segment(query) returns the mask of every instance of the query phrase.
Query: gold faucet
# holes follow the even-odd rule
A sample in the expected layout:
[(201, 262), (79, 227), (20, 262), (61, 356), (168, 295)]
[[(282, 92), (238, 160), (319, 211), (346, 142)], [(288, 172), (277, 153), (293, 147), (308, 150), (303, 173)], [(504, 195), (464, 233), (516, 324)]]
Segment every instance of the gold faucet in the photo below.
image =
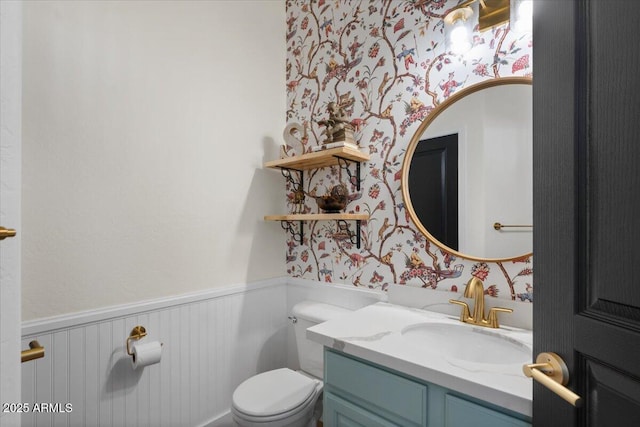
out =
[(472, 315), (468, 303), (450, 298), (449, 302), (454, 304), (461, 305), (462, 309), (460, 317), (460, 321), (465, 323), (492, 328), (499, 328), (497, 312), (503, 312), (510, 313), (514, 311), (508, 308), (494, 307), (489, 310), (489, 316), (485, 318), (484, 315), (485, 310), (484, 291), (483, 282), (476, 277), (472, 277), (466, 285), (464, 293), (465, 298), (474, 298), (473, 314)]

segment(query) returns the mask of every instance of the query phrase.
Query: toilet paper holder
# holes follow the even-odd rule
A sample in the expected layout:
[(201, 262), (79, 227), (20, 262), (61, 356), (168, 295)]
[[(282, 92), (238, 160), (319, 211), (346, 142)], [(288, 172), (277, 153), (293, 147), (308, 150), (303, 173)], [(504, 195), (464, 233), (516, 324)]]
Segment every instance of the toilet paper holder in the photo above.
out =
[(133, 357), (133, 353), (130, 348), (130, 342), (133, 340), (138, 340), (146, 336), (147, 336), (146, 329), (142, 326), (135, 326), (132, 330), (129, 336), (126, 341), (126, 346), (127, 354)]

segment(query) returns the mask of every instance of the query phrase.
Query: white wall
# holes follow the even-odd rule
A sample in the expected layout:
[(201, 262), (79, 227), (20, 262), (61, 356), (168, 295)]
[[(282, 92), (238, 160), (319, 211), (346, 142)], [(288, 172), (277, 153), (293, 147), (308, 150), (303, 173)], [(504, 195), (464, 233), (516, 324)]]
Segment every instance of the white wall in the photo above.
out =
[[(496, 102), (493, 95), (485, 97), (485, 110), (492, 112), (484, 115), (484, 165), (500, 165), (484, 168), (485, 180), (492, 190), (486, 192), (484, 203), (485, 220), (490, 226), (485, 232), (484, 252), (496, 257), (506, 254), (521, 255), (533, 251), (533, 231), (531, 227), (519, 228), (508, 228), (498, 232), (491, 228), (492, 223), (533, 225), (533, 127), (522, 123), (532, 124), (532, 85), (505, 85), (495, 88), (510, 94), (519, 93), (507, 102)], [(495, 248), (500, 248), (501, 252), (493, 252)], [(504, 96), (496, 95), (498, 100)], [(503, 203), (506, 198), (509, 203)]]
[[(21, 296), (20, 281), (20, 237), (21, 233), (20, 212), (21, 205), (20, 196), (21, 94), (20, 88), (21, 84), (22, 6), (20, 2), (8, 1), (0, 1), (0, 167), (0, 226), (18, 229), (18, 236), (0, 242), (0, 403), (19, 403), (21, 394), (20, 381), (20, 320), (21, 316), (20, 303)], [(0, 411), (0, 426), (20, 426), (20, 420), (16, 413)]]
[(275, 158), (285, 121), (285, 6), (283, 1), (222, 1), (66, 1), (24, 2), (24, 83), (23, 250), (23, 319), (27, 320), (285, 275), (284, 252), (285, 235), (277, 224), (263, 222), (264, 213), (285, 211), (284, 183), (279, 174), (261, 169), (262, 162)]

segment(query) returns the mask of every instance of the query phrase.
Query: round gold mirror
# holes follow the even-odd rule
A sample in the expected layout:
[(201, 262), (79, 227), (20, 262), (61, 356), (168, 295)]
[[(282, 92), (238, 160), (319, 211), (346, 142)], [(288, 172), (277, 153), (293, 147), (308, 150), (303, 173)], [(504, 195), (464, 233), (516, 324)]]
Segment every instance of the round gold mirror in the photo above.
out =
[(532, 256), (532, 83), (529, 77), (509, 77), (490, 80), (470, 86), (454, 94), (436, 107), (421, 124), (409, 143), (402, 167), (402, 192), (407, 212), (418, 229), (432, 242), (442, 249), (460, 257), (480, 261), (502, 261)]

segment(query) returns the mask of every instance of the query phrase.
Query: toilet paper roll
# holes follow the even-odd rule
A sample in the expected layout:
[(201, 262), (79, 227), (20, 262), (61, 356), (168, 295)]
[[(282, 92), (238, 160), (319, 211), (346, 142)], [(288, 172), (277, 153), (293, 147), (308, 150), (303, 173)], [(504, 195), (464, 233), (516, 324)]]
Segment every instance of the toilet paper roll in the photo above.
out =
[(132, 365), (134, 369), (140, 368), (154, 364), (159, 363), (161, 359), (162, 345), (159, 341), (149, 341), (151, 342), (139, 343), (134, 343), (132, 351)]

